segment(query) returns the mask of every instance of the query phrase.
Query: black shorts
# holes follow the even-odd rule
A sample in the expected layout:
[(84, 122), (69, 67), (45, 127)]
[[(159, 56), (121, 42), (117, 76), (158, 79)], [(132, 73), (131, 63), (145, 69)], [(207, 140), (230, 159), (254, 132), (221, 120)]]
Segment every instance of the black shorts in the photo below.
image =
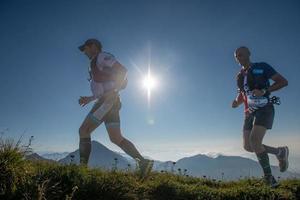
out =
[(268, 105), (255, 111), (247, 116), (245, 116), (243, 130), (252, 130), (254, 124), (255, 125), (259, 125), (264, 127), (267, 129), (272, 129), (272, 127), (274, 119), (275, 112), (274, 107), (273, 105)]
[(115, 101), (112, 107), (108, 112), (103, 118), (104, 119), (99, 120), (93, 116), (93, 113), (102, 105), (104, 101), (101, 99), (96, 102), (87, 116), (91, 119), (98, 125), (99, 125), (103, 122), (104, 122), (106, 127), (120, 127), (120, 119), (119, 112), (121, 108), (121, 101), (119, 96), (118, 96)]

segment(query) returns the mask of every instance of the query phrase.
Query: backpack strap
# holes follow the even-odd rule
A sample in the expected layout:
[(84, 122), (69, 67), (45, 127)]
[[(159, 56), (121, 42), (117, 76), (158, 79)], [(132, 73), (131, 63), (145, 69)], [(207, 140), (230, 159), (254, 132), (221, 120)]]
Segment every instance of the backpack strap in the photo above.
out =
[(240, 70), (236, 77), (237, 86), (238, 88), (238, 92), (244, 92), (244, 72), (241, 70)]

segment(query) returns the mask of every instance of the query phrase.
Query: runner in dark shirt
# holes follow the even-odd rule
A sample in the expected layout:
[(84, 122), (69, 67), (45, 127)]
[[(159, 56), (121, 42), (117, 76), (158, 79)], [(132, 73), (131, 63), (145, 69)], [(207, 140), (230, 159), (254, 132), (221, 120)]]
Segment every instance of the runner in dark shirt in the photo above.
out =
[[(274, 116), (274, 108), (273, 104), (276, 103), (276, 97), (270, 99), (270, 94), (288, 85), (288, 81), (267, 63), (252, 63), (250, 60), (250, 50), (246, 47), (239, 47), (235, 52), (236, 61), (242, 66), (237, 76), (238, 95), (231, 105), (234, 109), (244, 102), (245, 108), (245, 116), (243, 130), (244, 149), (249, 152), (255, 152), (259, 162), (263, 169), (265, 182), (275, 188), (278, 184), (272, 174), (268, 154), (272, 154), (276, 156), (279, 161), (280, 172), (283, 172), (287, 170), (288, 166), (288, 158), (289, 150), (287, 146), (276, 148), (262, 144), (265, 134), (267, 129), (271, 129), (273, 124)], [(270, 79), (275, 82), (270, 86)]]

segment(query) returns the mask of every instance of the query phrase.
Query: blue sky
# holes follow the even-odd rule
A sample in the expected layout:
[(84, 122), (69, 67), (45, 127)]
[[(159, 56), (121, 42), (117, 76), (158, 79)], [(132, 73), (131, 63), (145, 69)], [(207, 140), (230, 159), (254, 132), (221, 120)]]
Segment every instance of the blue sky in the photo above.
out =
[[(162, 160), (176, 159), (193, 154), (213, 152), (226, 154), (251, 156), (243, 151), (241, 130), (243, 118), (243, 107), (236, 110), (231, 109), (230, 104), (236, 93), (235, 76), (240, 67), (234, 61), (233, 52), (238, 46), (245, 45), (252, 49), (252, 61), (263, 61), (269, 63), (289, 80), (289, 86), (276, 94), (282, 98), (282, 105), (276, 107), (276, 115), (274, 127), (266, 136), (265, 143), (277, 145), (289, 144), (295, 166), (300, 167), (300, 122), (298, 101), (300, 97), (299, 82), (300, 72), (299, 68), (300, 58), (299, 50), (300, 42), (300, 1), (207, 1), (36, 1), (0, 1), (0, 92), (0, 129), (10, 128), (5, 134), (17, 139), (25, 131), (24, 138), (35, 137), (33, 146), (38, 151), (72, 151), (78, 147), (78, 128), (91, 106), (82, 109), (78, 104), (79, 95), (90, 95), (87, 70), (88, 60), (76, 48), (88, 38), (93, 37), (102, 41), (105, 51), (111, 52), (129, 71), (129, 85), (121, 94), (123, 106), (121, 112), (121, 122), (124, 135), (134, 142), (143, 154)], [(149, 59), (151, 63), (151, 70), (159, 81), (157, 88), (152, 91), (151, 106), (147, 107), (147, 94), (141, 87), (142, 75), (138, 72), (137, 67), (146, 75)], [(93, 135), (94, 139), (114, 150), (121, 150), (110, 142), (104, 128), (100, 127)]]

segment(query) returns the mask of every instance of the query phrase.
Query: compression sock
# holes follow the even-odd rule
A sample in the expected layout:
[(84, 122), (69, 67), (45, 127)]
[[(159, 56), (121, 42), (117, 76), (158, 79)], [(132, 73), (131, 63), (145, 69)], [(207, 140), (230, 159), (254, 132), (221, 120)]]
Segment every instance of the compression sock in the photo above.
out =
[(272, 175), (269, 159), (268, 155), (266, 151), (264, 151), (264, 152), (256, 154), (256, 155), (261, 166), (263, 170), (265, 176), (270, 176)]
[(272, 146), (263, 145), (264, 148), (266, 152), (274, 155), (278, 155), (279, 153), (279, 148), (271, 147)]
[(80, 158), (80, 163), (86, 165), (88, 164), (89, 157), (91, 150), (91, 138), (80, 138), (79, 146)]

